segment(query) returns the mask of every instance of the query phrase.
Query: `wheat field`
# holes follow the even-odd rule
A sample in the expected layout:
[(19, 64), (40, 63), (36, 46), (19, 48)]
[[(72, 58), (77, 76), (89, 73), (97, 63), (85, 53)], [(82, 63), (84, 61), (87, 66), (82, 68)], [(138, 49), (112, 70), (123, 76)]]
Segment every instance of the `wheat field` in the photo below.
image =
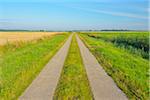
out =
[(10, 44), (10, 42), (23, 41), (29, 41), (41, 38), (47, 36), (49, 36), (57, 34), (62, 34), (62, 32), (0, 32), (0, 45), (3, 45), (9, 42)]

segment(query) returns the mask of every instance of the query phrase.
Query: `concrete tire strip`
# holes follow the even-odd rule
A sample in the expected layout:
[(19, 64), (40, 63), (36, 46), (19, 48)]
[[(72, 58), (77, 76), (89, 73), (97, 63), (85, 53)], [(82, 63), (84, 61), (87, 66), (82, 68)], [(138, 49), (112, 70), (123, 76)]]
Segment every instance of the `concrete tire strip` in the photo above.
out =
[(59, 80), (60, 74), (64, 64), (64, 62), (66, 58), (69, 48), (72, 38), (72, 33), (71, 35), (64, 45), (61, 48), (56, 54), (48, 63), (43, 69), (40, 73), (36, 78), (25, 91), (19, 98), (21, 100), (51, 100), (53, 99), (53, 95), (55, 91), (55, 89)]
[(80, 50), (83, 61), (87, 74), (93, 95), (95, 100), (127, 100), (127, 98), (125, 94), (119, 89), (111, 78), (112, 77), (109, 77), (100, 65), (96, 59), (88, 49), (83, 43), (77, 35), (76, 36), (76, 37)]

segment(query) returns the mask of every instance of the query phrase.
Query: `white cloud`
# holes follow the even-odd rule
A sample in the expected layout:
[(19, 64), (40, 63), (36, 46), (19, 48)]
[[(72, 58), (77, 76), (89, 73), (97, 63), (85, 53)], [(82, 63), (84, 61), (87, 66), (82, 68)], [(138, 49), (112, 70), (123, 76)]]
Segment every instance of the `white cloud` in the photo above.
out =
[(133, 13), (119, 12), (110, 11), (102, 10), (92, 9), (86, 8), (72, 7), (73, 8), (74, 8), (86, 11), (98, 13), (111, 15), (116, 16), (128, 17), (133, 18), (146, 19), (148, 19), (148, 16), (138, 15)]

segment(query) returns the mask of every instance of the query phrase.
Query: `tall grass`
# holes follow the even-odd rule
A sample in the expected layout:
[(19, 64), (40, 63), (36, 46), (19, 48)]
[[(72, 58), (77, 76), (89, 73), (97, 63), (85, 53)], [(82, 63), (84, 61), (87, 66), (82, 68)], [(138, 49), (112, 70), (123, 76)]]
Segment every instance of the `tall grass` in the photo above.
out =
[(55, 92), (54, 99), (55, 100), (81, 100), (91, 100), (93, 99), (89, 84), (89, 82), (87, 78), (86, 72), (83, 65), (82, 60), (78, 46), (77, 42), (76, 41), (75, 36), (74, 36), (69, 50), (68, 55), (65, 62), (61, 75), (60, 79)]
[(62, 34), (60, 35), (56, 35), (51, 37), (47, 37), (29, 42), (24, 42), (26, 43), (21, 42), (10, 44), (9, 43), (5, 46), (1, 48), (1, 59), (0, 63), (1, 73), (0, 96), (1, 100), (7, 100), (16, 99), (25, 89), (28, 86), (41, 70), (44, 66), (49, 60), (57, 51), (62, 45), (65, 41), (68, 36), (68, 34)]
[(126, 51), (121, 48), (116, 47), (113, 43), (105, 41), (106, 40), (94, 38), (86, 34), (80, 34), (80, 36), (86, 45), (92, 52), (108, 74), (112, 77), (117, 84), (126, 94), (129, 98), (130, 99), (140, 99), (147, 100), (149, 97), (149, 85), (148, 81), (149, 75), (148, 71), (149, 67), (149, 61), (139, 56), (136, 56)]

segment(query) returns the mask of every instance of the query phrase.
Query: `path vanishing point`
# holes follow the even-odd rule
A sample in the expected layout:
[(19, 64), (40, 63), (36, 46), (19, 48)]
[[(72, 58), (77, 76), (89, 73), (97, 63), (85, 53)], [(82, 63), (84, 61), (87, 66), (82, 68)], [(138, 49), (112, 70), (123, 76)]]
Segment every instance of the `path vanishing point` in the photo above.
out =
[[(72, 33), (66, 42), (60, 49), (56, 54), (48, 63), (43, 69), (40, 73), (19, 98), (19, 100), (53, 100), (53, 97), (57, 84), (58, 83), (61, 72), (62, 69), (70, 46), (73, 34)], [(127, 100), (127, 98), (125, 94), (118, 88), (110, 76), (108, 76), (96, 59), (88, 49), (83, 43), (78, 36), (79, 35), (76, 35), (77, 43), (78, 43), (81, 54), (82, 60), (83, 58), (83, 63), (85, 67), (89, 81), (90, 83), (89, 82), (95, 100)]]

